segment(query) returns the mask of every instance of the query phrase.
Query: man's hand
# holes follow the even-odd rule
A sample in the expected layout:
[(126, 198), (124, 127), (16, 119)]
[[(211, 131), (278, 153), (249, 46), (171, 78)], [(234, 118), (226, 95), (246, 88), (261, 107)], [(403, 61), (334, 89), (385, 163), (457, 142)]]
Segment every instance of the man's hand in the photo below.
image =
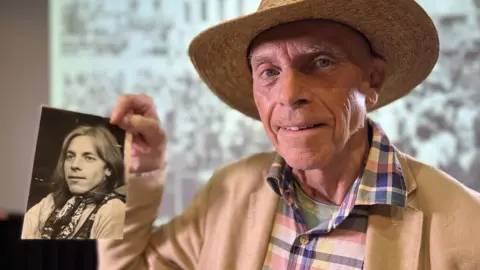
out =
[(110, 122), (120, 127), (126, 131), (132, 133), (131, 159), (130, 162), (130, 172), (135, 173), (140, 173), (147, 172), (159, 169), (165, 165), (166, 139), (166, 132), (161, 128), (161, 124), (153, 100), (148, 95), (141, 95), (122, 95), (118, 100), (113, 110)]

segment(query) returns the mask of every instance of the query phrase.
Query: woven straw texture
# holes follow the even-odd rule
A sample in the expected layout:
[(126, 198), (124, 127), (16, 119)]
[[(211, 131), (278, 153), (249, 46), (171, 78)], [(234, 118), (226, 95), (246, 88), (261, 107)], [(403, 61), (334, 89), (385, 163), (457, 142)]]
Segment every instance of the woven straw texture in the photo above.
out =
[(340, 22), (358, 30), (369, 39), (375, 52), (386, 60), (388, 67), (388, 78), (379, 96), (378, 103), (371, 111), (378, 109), (408, 94), (428, 76), (436, 63), (439, 53), (439, 38), (433, 22), (424, 10), (413, 0), (265, 0), (260, 3), (257, 12), (221, 23), (205, 30), (195, 37), (190, 44), (189, 51), (190, 58), (199, 75), (213, 93), (229, 106), (254, 119), (260, 119), (253, 99), (251, 74), (248, 67), (247, 56), (248, 47), (252, 40), (263, 31), (280, 24), (305, 19), (326, 19)]

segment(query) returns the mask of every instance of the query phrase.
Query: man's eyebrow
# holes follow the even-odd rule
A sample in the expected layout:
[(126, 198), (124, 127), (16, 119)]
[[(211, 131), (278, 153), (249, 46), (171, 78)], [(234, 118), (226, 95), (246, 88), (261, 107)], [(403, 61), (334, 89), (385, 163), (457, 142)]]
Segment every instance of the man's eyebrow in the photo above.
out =
[[(84, 156), (97, 156), (96, 153), (90, 151), (87, 151), (80, 153)], [(77, 155), (75, 154), (77, 153), (71, 150), (67, 150), (67, 154)]]
[(263, 63), (272, 61), (271, 60), (271, 56), (267, 53), (262, 53), (254, 55), (253, 55), (252, 51), (249, 50), (247, 57), (247, 58), (248, 67), (251, 73), (253, 71), (252, 62), (254, 61), (258, 63)]
[[(319, 54), (323, 53), (328, 54), (334, 57), (345, 58), (347, 57), (345, 53), (341, 50), (335, 46), (327, 42), (324, 42), (309, 46), (302, 50), (302, 54), (307, 55), (312, 55)], [(271, 57), (270, 53), (265, 53), (253, 54), (250, 50), (247, 59), (249, 64), (251, 65), (252, 61), (259, 62), (266, 62), (271, 61)]]
[(254, 60), (258, 62), (262, 62), (269, 61), (271, 58), (271, 56), (267, 54), (262, 54), (262, 53), (254, 55), (251, 52), (248, 56), (248, 59), (250, 63), (253, 59)]
[(304, 50), (304, 54), (309, 54), (309, 55), (325, 53), (335, 57), (344, 58), (346, 57), (346, 53), (344, 52), (336, 46), (333, 45), (327, 42), (323, 42), (308, 47)]

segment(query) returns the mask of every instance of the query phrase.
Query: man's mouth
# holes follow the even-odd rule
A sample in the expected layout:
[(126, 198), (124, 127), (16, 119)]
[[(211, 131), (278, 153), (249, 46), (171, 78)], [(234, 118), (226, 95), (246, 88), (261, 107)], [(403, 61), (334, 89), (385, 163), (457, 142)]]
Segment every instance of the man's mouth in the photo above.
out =
[(85, 179), (85, 177), (75, 176), (68, 176), (68, 179), (73, 180), (81, 180)]
[(309, 125), (297, 126), (289, 126), (281, 127), (281, 129), (292, 131), (297, 131), (310, 129), (319, 127), (327, 125), (323, 123), (318, 123), (316, 124)]

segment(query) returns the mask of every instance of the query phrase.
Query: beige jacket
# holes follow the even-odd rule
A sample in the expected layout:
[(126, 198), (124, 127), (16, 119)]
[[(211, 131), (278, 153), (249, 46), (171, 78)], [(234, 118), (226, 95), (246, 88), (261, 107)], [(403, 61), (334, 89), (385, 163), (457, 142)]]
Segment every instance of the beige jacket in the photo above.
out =
[[(264, 179), (274, 157), (274, 153), (263, 153), (238, 161), (217, 171), (185, 212), (154, 232), (152, 226), (164, 187), (164, 175), (129, 179), (126, 220), (124, 240), (98, 240), (99, 269), (199, 269), (203, 270), (238, 269), (245, 270), (262, 268), (273, 223), (278, 197)], [(421, 163), (397, 151), (407, 182), (408, 202), (406, 208), (375, 206), (369, 220), (364, 270), (402, 270), (425, 269), (443, 270), (462, 269), (469, 270), (480, 269), (480, 195), (468, 189), (452, 178), (436, 169)]]

